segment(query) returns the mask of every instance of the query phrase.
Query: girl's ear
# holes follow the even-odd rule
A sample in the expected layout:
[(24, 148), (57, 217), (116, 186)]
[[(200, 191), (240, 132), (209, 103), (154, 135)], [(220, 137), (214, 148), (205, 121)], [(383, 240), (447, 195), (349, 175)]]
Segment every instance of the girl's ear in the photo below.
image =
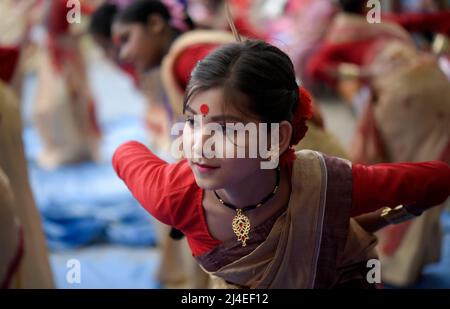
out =
[(289, 146), (292, 134), (293, 129), (291, 123), (285, 120), (279, 123), (279, 152), (280, 154), (287, 150)]
[(161, 34), (164, 30), (166, 26), (166, 21), (158, 14), (153, 14), (149, 15), (147, 23), (147, 28), (150, 33), (154, 35), (156, 35)]

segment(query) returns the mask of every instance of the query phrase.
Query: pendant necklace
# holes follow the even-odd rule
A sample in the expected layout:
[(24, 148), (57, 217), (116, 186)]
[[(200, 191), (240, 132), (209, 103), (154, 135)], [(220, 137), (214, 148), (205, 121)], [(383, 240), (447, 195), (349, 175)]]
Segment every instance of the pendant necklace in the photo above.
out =
[(280, 180), (280, 169), (279, 166), (276, 170), (276, 183), (274, 188), (267, 196), (262, 199), (259, 203), (240, 208), (226, 202), (221, 198), (214, 189), (214, 194), (221, 204), (227, 207), (236, 211), (236, 215), (234, 217), (232, 221), (232, 227), (233, 231), (237, 238), (237, 240), (241, 242), (243, 247), (247, 246), (246, 242), (248, 241), (251, 224), (249, 218), (245, 213), (246, 212), (260, 207), (273, 197), (276, 193), (278, 189)]

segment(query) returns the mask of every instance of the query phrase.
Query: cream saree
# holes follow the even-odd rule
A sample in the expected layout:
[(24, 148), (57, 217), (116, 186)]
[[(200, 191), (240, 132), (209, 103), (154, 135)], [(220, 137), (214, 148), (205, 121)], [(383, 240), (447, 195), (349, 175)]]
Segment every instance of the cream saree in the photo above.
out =
[[(4, 172), (1, 183), (1, 201), (0, 206), (2, 214), (1, 218), (3, 222), (0, 226), (0, 232), (2, 240), (1, 257), (1, 268), (7, 267), (15, 255), (11, 252), (17, 252), (17, 247), (20, 243), (18, 236), (16, 220), (21, 224), (23, 231), (23, 255), (20, 266), (11, 278), (9, 287), (28, 288), (53, 288), (53, 279), (49, 264), (47, 247), (39, 216), (33, 197), (28, 179), (28, 171), (22, 141), (22, 127), (18, 101), (10, 90), (0, 81), (0, 169)], [(9, 259), (9, 263), (3, 259)]]
[(240, 287), (261, 288), (330, 288), (356, 279), (365, 280), (362, 273), (357, 269), (368, 260), (377, 257), (373, 250), (377, 238), (366, 232), (350, 217), (351, 197), (351, 166), (347, 161), (323, 155), (317, 152), (304, 150), (296, 153), (298, 158), (294, 164), (292, 175), (292, 193), (287, 210), (278, 217), (265, 240), (257, 245), (255, 249), (239, 258), (215, 270), (211, 270), (211, 262), (219, 260), (228, 254), (226, 249), (229, 244), (223, 243), (216, 249), (197, 258), (201, 265), (212, 277), (216, 288), (236, 288)]
[(331, 24), (325, 39), (325, 44), (338, 44), (369, 40), (387, 39), (401, 41), (408, 43), (412, 43), (410, 36), (402, 27), (390, 22), (386, 22), (371, 24), (361, 15), (351, 14), (342, 12), (342, 13), (337, 14)]
[(20, 284), (17, 282), (18, 272), (23, 254), (23, 237), (19, 221), (13, 210), (14, 200), (8, 177), (4, 173), (2, 169), (0, 169), (0, 224), (1, 228), (0, 239), (0, 246), (1, 250), (0, 259), (0, 289), (16, 287)]

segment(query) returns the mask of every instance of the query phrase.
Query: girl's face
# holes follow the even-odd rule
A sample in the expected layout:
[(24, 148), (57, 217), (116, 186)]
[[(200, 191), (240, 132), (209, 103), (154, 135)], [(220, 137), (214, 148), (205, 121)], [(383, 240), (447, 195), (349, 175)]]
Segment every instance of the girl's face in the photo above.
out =
[[(229, 104), (224, 110), (223, 93), (222, 88), (214, 88), (196, 94), (190, 101), (186, 111), (186, 121), (183, 132), (183, 150), (196, 179), (198, 186), (208, 190), (217, 190), (238, 184), (252, 176), (256, 176), (261, 169), (259, 151), (256, 151), (257, 156), (248, 157), (250, 147), (257, 147), (258, 133), (254, 134), (248, 133), (244, 134), (245, 138), (239, 138), (236, 130), (227, 128), (225, 124), (232, 125), (239, 123), (246, 125), (250, 123), (258, 127), (259, 122), (257, 118), (244, 115)], [(222, 134), (213, 134), (207, 129), (207, 125), (216, 130), (221, 130)], [(245, 158), (237, 157), (238, 150), (245, 154)], [(225, 154), (233, 154), (232, 150), (235, 154), (230, 156)]]
[(113, 31), (115, 42), (119, 49), (119, 58), (124, 61), (133, 64), (137, 70), (142, 72), (158, 66), (161, 58), (160, 53), (159, 39), (144, 25), (139, 23), (126, 23), (116, 22), (113, 27)]

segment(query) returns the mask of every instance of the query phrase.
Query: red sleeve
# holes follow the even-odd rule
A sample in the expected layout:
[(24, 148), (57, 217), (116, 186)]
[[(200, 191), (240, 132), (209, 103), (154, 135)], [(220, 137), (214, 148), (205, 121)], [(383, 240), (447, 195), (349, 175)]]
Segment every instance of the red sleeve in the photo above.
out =
[(204, 58), (214, 49), (219, 46), (216, 44), (202, 44), (193, 45), (185, 49), (177, 58), (174, 65), (173, 70), (174, 75), (177, 82), (181, 89), (186, 89), (192, 71), (198, 62)]
[(353, 182), (352, 205), (352, 216), (374, 211), (382, 207), (389, 207), (396, 206), (400, 204), (410, 204), (417, 203), (430, 206), (441, 204), (450, 195), (450, 168), (448, 164), (438, 161), (431, 161), (420, 163), (403, 163), (381, 164), (370, 166), (358, 164), (353, 165), (352, 170)]
[(198, 187), (194, 186), (195, 180), (190, 168), (185, 160), (181, 161), (176, 164), (170, 164), (160, 159), (141, 143), (135, 142), (127, 142), (119, 147), (115, 152), (112, 160), (114, 169), (118, 175), (125, 183), (133, 195), (146, 210), (153, 216), (160, 221), (171, 226), (180, 227), (186, 225), (182, 221), (187, 218), (180, 218), (180, 214), (186, 214), (187, 209), (180, 210), (181, 206), (191, 209), (193, 208), (187, 206), (198, 199)]
[(443, 33), (449, 36), (450, 32), (450, 10), (445, 10), (447, 11), (443, 11), (428, 13), (413, 13), (391, 14), (384, 14), (382, 18), (395, 23), (399, 24), (409, 31), (412, 32), (421, 32), (430, 31), (436, 33)]
[(333, 50), (331, 46), (326, 44), (323, 44), (310, 59), (307, 66), (306, 74), (311, 78), (316, 81), (326, 82), (327, 84), (334, 85), (335, 81), (328, 73), (328, 70), (336, 67), (338, 63), (331, 60), (333, 56)]
[(65, 34), (69, 31), (70, 24), (67, 20), (67, 16), (69, 12), (73, 7), (67, 6), (67, 1), (63, 0), (56, 0), (50, 2), (50, 6), (48, 10), (47, 25), (47, 30), (51, 36), (57, 36)]
[(364, 41), (336, 44), (331, 44), (325, 43), (316, 51), (307, 64), (307, 73), (313, 80), (325, 82), (333, 86), (336, 82), (335, 77), (329, 74), (329, 70), (336, 68), (340, 63), (350, 63), (358, 65), (363, 65), (364, 57), (367, 53), (367, 50), (372, 46), (373, 42), (372, 40), (366, 40)]

